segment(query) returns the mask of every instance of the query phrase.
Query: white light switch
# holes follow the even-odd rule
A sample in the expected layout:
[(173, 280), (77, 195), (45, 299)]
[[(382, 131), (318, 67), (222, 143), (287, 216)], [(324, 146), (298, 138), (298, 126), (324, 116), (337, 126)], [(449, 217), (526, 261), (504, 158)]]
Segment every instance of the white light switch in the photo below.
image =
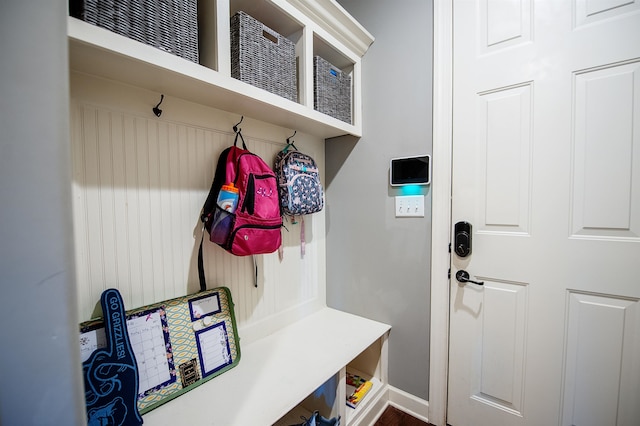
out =
[(425, 195), (413, 195), (411, 196), (395, 196), (395, 217), (424, 217), (424, 211)]

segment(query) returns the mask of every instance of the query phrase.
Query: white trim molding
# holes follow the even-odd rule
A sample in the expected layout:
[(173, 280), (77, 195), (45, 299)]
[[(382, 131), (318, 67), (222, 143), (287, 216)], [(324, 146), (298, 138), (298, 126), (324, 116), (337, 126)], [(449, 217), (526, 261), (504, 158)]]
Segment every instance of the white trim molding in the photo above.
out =
[(410, 415), (425, 422), (430, 422), (428, 417), (429, 413), (429, 402), (392, 386), (389, 386), (389, 405), (393, 406)]
[(389, 392), (390, 386), (386, 385), (383, 393), (374, 403), (370, 403), (365, 407), (366, 411), (361, 414), (354, 422), (348, 423), (353, 426), (373, 425), (382, 415), (389, 404)]
[(358, 418), (354, 426), (367, 425), (372, 425), (380, 418), (388, 406), (392, 406), (412, 416), (425, 422), (429, 422), (428, 416), (429, 410), (429, 402), (397, 388), (387, 385), (385, 391), (385, 395), (378, 400), (375, 404), (368, 405), (366, 408), (367, 411)]
[(431, 316), (430, 360), (428, 418), (431, 423), (437, 426), (445, 426), (447, 413), (448, 357), (449, 327), (449, 281), (450, 255), (448, 251), (451, 232), (452, 130), (452, 86), (453, 65), (452, 60), (453, 43), (452, 24), (453, 14), (451, 1), (439, 0), (434, 2), (433, 21), (434, 26), (433, 87), (433, 150), (432, 213)]
[(335, 0), (285, 0), (309, 17), (322, 28), (358, 55), (363, 56), (375, 39), (363, 26), (359, 23)]

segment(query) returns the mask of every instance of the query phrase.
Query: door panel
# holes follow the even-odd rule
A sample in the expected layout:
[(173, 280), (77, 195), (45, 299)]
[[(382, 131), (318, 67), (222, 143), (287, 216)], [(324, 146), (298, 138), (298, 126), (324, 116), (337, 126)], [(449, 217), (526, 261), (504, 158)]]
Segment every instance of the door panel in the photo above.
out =
[(631, 425), (636, 424), (640, 418), (637, 399), (624, 398), (624, 395), (638, 395), (638, 377), (640, 365), (640, 302), (636, 299), (625, 299), (604, 295), (569, 292), (568, 306), (566, 363), (565, 378), (563, 425), (595, 425), (618, 424)]
[(480, 231), (505, 233), (527, 234), (529, 230), (530, 207), (531, 117), (531, 84), (526, 84), (519, 86), (511, 87), (480, 94), (478, 98), (478, 143), (479, 147), (478, 158), (479, 173), (477, 177), (479, 186), (478, 194), (485, 194), (484, 198), (478, 200), (481, 224)]
[[(637, 133), (640, 128), (640, 60), (627, 63), (617, 64), (577, 73), (574, 77), (575, 83), (575, 99), (574, 103), (575, 119), (574, 131), (575, 139), (574, 154), (572, 236), (604, 238), (630, 238), (637, 239), (640, 235), (640, 170), (632, 164), (637, 164), (640, 153), (640, 138)], [(606, 209), (601, 208), (602, 204), (607, 205)]]
[(480, 15), (485, 18), (479, 21), (481, 41), (480, 48), (482, 53), (489, 53), (531, 41), (532, 31), (532, 19), (533, 13), (531, 0), (505, 1), (497, 1), (482, 0), (479, 5), (480, 9)]
[(478, 384), (473, 396), (477, 400), (515, 414), (520, 415), (522, 410), (524, 393), (524, 379), (526, 327), (527, 286), (517, 283), (511, 283), (485, 280), (485, 285), (482, 294), (482, 313), (483, 317), (480, 323), (480, 328), (477, 332), (481, 339), (479, 346), (481, 350), (479, 372), (476, 378)]
[(452, 253), (452, 278), (462, 268), (484, 286), (451, 281), (448, 421), (452, 426), (635, 425), (640, 417), (640, 279), (635, 267), (640, 257), (640, 2), (620, 0), (579, 1), (460, 0), (453, 3), (453, 133), (452, 222), (467, 221), (473, 225), (473, 254), (463, 258)]

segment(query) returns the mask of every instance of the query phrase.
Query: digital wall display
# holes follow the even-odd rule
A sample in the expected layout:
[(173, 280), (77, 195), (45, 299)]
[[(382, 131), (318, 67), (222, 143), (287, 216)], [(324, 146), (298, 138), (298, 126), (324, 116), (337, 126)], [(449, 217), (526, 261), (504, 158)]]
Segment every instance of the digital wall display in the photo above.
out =
[(406, 157), (390, 159), (390, 183), (392, 186), (413, 185), (425, 185), (430, 184), (431, 169), (430, 166), (430, 155), (425, 155), (421, 156)]

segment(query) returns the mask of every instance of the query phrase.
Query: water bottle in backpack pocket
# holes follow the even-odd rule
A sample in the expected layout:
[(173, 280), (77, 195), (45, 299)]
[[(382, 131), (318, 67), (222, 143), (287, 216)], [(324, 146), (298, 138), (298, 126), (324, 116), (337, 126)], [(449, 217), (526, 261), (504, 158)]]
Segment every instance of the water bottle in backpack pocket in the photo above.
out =
[(210, 240), (218, 244), (225, 244), (233, 227), (235, 218), (233, 214), (236, 210), (239, 197), (239, 191), (232, 182), (222, 186), (217, 198), (217, 201), (210, 232)]

